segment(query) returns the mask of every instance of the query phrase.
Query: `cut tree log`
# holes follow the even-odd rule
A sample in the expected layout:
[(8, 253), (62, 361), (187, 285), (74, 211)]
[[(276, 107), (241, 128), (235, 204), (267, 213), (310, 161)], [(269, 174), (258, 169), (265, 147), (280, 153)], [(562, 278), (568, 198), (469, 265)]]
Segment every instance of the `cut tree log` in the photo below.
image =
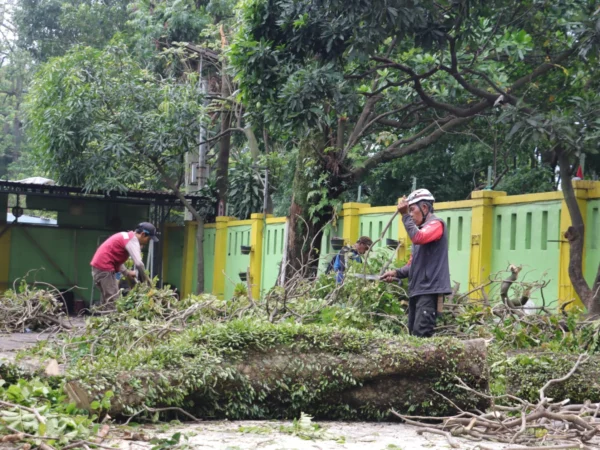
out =
[[(109, 415), (114, 416), (132, 414), (148, 406), (154, 407), (179, 406), (195, 416), (204, 419), (225, 417), (234, 419), (293, 418), (304, 412), (317, 418), (340, 419), (388, 419), (390, 408), (412, 414), (443, 415), (461, 409), (486, 408), (488, 400), (474, 396), (456, 386), (456, 376), (477, 391), (488, 392), (488, 372), (485, 341), (481, 339), (467, 341), (445, 338), (425, 340), (403, 337), (392, 340), (372, 340), (350, 352), (344, 344), (323, 346), (318, 342), (299, 342), (307, 338), (299, 335), (293, 344), (260, 349), (250, 347), (237, 356), (203, 360), (205, 379), (192, 386), (188, 369), (155, 371), (143, 370), (119, 373), (109, 386), (103, 379), (102, 389), (92, 388), (93, 373), (85, 380), (72, 380), (65, 385), (68, 396), (79, 408), (90, 410), (93, 401), (102, 397), (108, 389), (115, 393)], [(176, 392), (182, 392), (180, 398), (175, 399)]]
[[(507, 368), (506, 374), (507, 386), (507, 393), (535, 403), (539, 396), (539, 390), (550, 380), (556, 378), (558, 374), (566, 374), (577, 360), (579, 355), (559, 355), (555, 353), (524, 353), (516, 356), (514, 360)], [(575, 373), (565, 381), (554, 384), (546, 391), (546, 396), (559, 401), (569, 399), (571, 403), (577, 404), (588, 401), (597, 402), (600, 398), (600, 356), (593, 355), (580, 365)]]

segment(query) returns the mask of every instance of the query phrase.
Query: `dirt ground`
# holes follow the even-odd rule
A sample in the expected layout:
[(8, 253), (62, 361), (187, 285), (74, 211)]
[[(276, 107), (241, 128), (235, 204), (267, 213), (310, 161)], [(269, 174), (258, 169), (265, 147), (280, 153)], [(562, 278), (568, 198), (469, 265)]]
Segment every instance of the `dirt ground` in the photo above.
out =
[[(362, 449), (385, 450), (431, 450), (451, 448), (445, 437), (426, 433), (421, 436), (417, 434), (417, 427), (399, 423), (337, 422), (315, 422), (320, 428), (303, 436), (293, 435), (293, 422), (285, 421), (221, 421), (182, 426), (141, 427), (135, 432), (144, 433), (147, 437), (156, 436), (160, 441), (151, 442), (118, 440), (105, 441), (109, 446), (125, 450), (148, 450), (161, 445), (160, 450), (176, 445), (172, 437), (180, 432), (179, 443), (183, 449), (254, 450), (301, 450), (305, 449), (324, 450), (357, 450)], [(458, 448), (466, 450), (481, 448), (474, 442), (457, 439)], [(509, 446), (495, 443), (484, 443), (485, 448), (501, 450)]]

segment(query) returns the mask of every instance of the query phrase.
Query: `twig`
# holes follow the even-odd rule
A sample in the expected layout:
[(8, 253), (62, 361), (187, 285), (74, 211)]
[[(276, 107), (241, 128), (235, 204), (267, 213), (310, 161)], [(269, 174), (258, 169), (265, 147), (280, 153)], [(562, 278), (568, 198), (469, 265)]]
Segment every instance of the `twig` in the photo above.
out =
[(35, 408), (31, 408), (11, 403), (10, 402), (0, 401), (0, 405), (8, 406), (8, 407), (21, 409), (29, 412), (34, 414), (39, 423), (46, 425), (46, 421)]
[(181, 408), (177, 407), (153, 408), (147, 407), (149, 406), (144, 405), (144, 409), (148, 411), (149, 412), (156, 412), (175, 411), (179, 412), (183, 414), (191, 419), (195, 422), (202, 422), (202, 420), (197, 418), (191, 414), (187, 412)]
[(456, 441), (455, 441), (450, 433), (442, 430), (426, 427), (428, 428), (423, 428), (415, 431), (419, 435), (421, 435), (426, 432), (428, 433), (440, 435), (445, 436), (449, 444), (452, 448), (460, 448), (460, 447)]
[(579, 366), (582, 363), (586, 362), (590, 357), (586, 354), (581, 354), (572, 369), (564, 376), (558, 379), (552, 379), (547, 382), (539, 391), (540, 397), (540, 401), (542, 402), (546, 399), (545, 394), (545, 390), (553, 384), (565, 381), (572, 376)]

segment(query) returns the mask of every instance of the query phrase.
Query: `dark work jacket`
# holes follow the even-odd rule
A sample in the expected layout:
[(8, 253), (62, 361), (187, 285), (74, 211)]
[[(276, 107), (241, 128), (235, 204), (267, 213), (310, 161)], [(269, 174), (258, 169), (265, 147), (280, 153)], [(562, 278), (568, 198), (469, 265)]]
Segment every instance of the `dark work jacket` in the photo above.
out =
[[(433, 214), (429, 214), (425, 222), (422, 226), (433, 221), (439, 221), (443, 224), (444, 231), (442, 236), (439, 240), (423, 245), (412, 244), (412, 261), (410, 266), (406, 266), (397, 270), (397, 274), (398, 278), (409, 278), (409, 296), (412, 297), (429, 294), (450, 294), (451, 290), (448, 257), (448, 234), (446, 224), (440, 219)], [(419, 230), (409, 214), (405, 214), (402, 218), (404, 226), (411, 241)]]

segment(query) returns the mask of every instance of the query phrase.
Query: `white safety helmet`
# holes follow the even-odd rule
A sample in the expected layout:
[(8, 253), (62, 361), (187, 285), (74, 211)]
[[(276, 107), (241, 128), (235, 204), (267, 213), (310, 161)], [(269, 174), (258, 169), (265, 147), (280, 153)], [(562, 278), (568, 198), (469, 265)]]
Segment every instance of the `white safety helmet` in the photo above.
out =
[(418, 203), (422, 201), (427, 201), (433, 203), (436, 201), (430, 191), (426, 189), (417, 189), (408, 196), (407, 201), (409, 206)]

